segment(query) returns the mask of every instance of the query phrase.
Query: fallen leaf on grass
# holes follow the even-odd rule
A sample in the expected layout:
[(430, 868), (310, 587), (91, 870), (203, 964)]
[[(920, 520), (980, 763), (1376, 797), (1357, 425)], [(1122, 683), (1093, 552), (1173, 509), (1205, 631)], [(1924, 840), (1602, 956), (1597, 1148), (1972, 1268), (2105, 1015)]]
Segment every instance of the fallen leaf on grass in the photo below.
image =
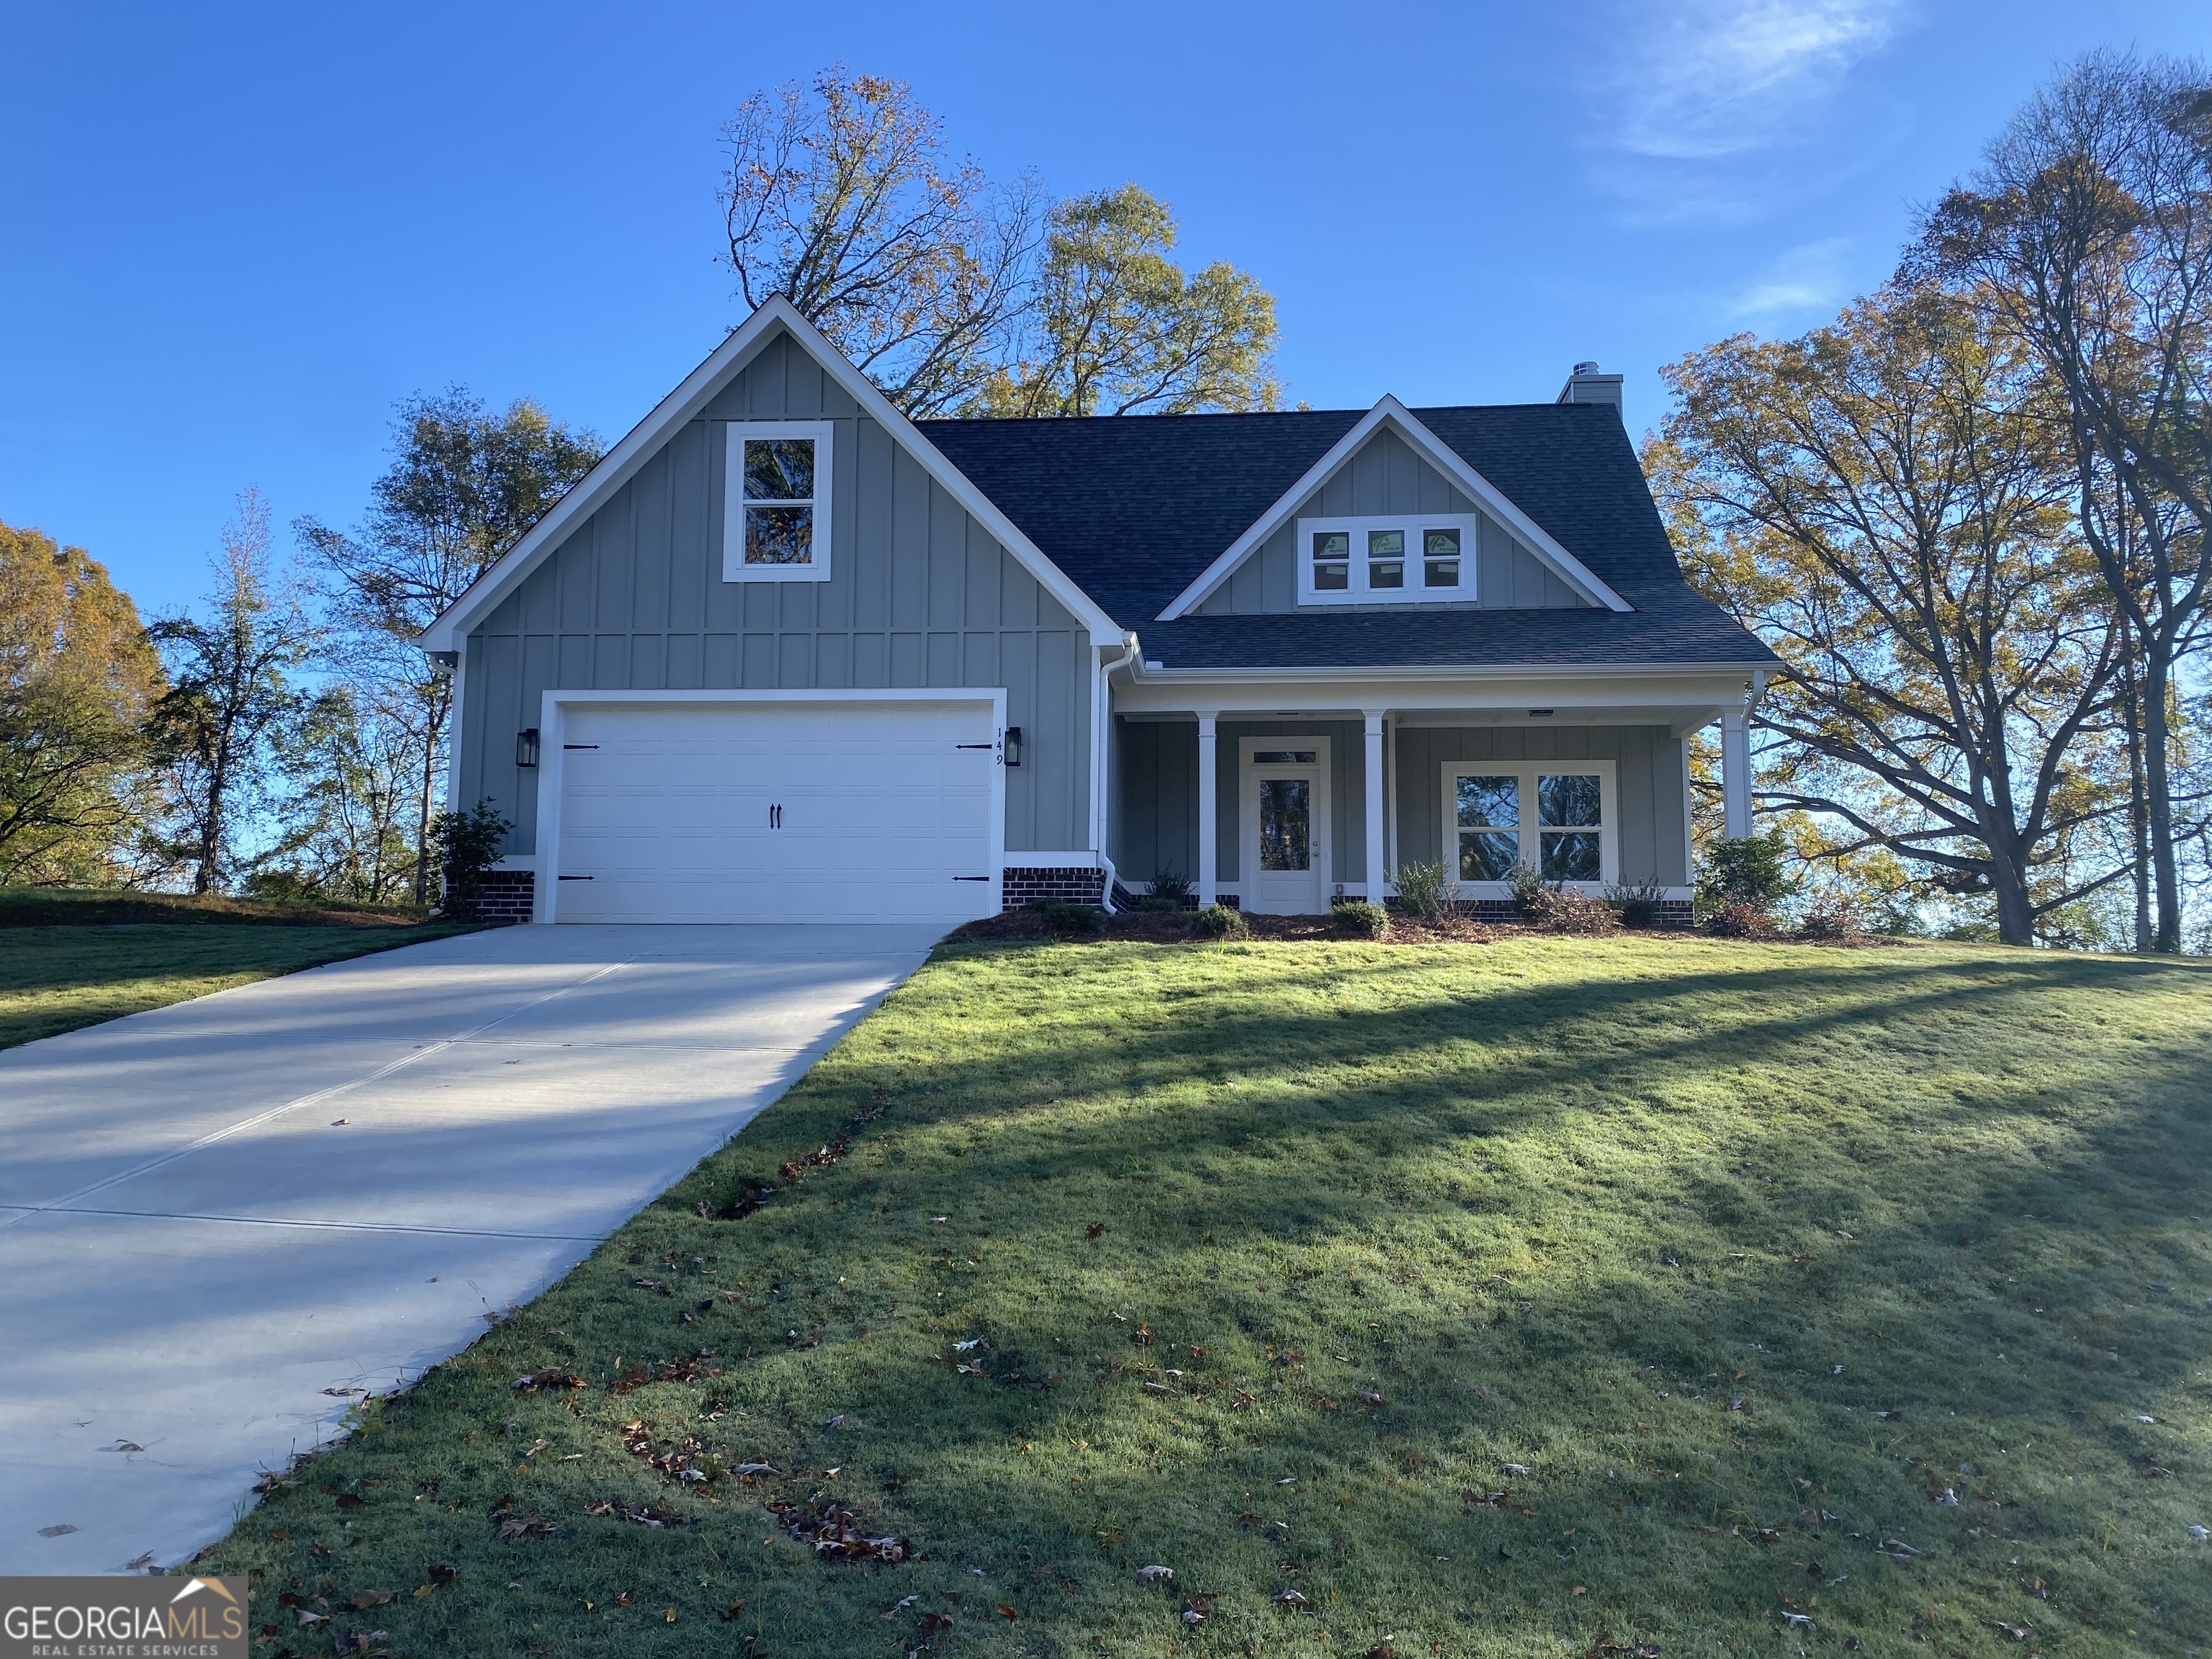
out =
[(1990, 1627), (2001, 1632), (2015, 1642), (2027, 1642), (2032, 1639), (2035, 1634), (2033, 1627), (2024, 1625), (2009, 1623), (1995, 1620), (1985, 1620), (1982, 1621)]
[(1102, 1222), (1089, 1224), (1085, 1231), (1085, 1238), (1096, 1240), (1108, 1231), (1107, 1224)]
[(498, 1522), (495, 1534), (500, 1540), (533, 1536), (544, 1537), (551, 1535), (555, 1527), (533, 1511), (526, 1515), (507, 1515)]
[(1150, 1582), (1163, 1580), (1171, 1580), (1175, 1576), (1174, 1570), (1164, 1565), (1155, 1564), (1144, 1566), (1137, 1570), (1136, 1575), (1140, 1581)]
[(359, 1495), (352, 1493), (337, 1494), (334, 1501), (337, 1508), (344, 1509), (353, 1509), (362, 1507), (364, 1501)]
[(1270, 1597), (1273, 1602), (1283, 1607), (1294, 1608), (1310, 1606), (1309, 1599), (1294, 1588), (1277, 1591)]
[(1533, 1473), (1532, 1467), (1522, 1464), (1502, 1462), (1499, 1465), (1500, 1469), (1510, 1475), (1521, 1476), (1528, 1476)]
[(873, 1559), (894, 1564), (905, 1560), (908, 1553), (908, 1540), (891, 1535), (872, 1537), (856, 1525), (857, 1517), (844, 1505), (832, 1502), (818, 1509), (773, 1501), (763, 1506), (780, 1522), (794, 1540), (811, 1545), (817, 1555), (829, 1554), (849, 1559)]
[(893, 1620), (915, 1604), (920, 1599), (918, 1595), (910, 1594), (896, 1602), (878, 1618), (882, 1620), (886, 1621)]
[(396, 1592), (389, 1590), (369, 1590), (358, 1593), (350, 1599), (350, 1605), (356, 1610), (361, 1610), (390, 1602), (394, 1599)]
[(1016, 1620), (1018, 1617), (1018, 1610), (1010, 1604), (997, 1604), (995, 1610), (1001, 1616), (1010, 1621)]
[(295, 1608), (300, 1626), (311, 1629), (321, 1624), (328, 1622), (329, 1615), (314, 1612), (305, 1608)]
[(1141, 1387), (1144, 1391), (1156, 1395), (1170, 1395), (1179, 1393), (1176, 1389), (1169, 1386), (1147, 1381), (1142, 1383)]
[(348, 1387), (327, 1387), (321, 1390), (324, 1395), (337, 1397), (345, 1397), (361, 1395), (366, 1395), (368, 1392), (366, 1389)]
[(731, 1622), (735, 1620), (742, 1612), (746, 1604), (741, 1598), (726, 1608), (717, 1610), (719, 1617), (722, 1622)]
[(580, 1389), (588, 1386), (583, 1376), (562, 1371), (557, 1365), (541, 1369), (516, 1378), (510, 1386), (514, 1392), (527, 1392), (543, 1389)]
[(1384, 1397), (1377, 1391), (1364, 1389), (1355, 1389), (1353, 1392), (1356, 1398), (1368, 1404), (1378, 1407), (1383, 1406), (1387, 1403)]

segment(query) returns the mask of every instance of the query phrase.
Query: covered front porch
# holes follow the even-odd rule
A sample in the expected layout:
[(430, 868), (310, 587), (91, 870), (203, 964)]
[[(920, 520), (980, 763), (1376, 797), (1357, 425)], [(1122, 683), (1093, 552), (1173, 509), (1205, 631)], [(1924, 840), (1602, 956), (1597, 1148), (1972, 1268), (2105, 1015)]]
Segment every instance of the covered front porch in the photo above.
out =
[(1190, 879), (1198, 901), (1279, 915), (1323, 912), (1336, 897), (1381, 900), (1395, 891), (1392, 873), (1410, 864), (1442, 865), (1462, 902), (1481, 908), (1510, 903), (1515, 866), (1594, 896), (1615, 888), (1645, 888), (1664, 902), (1687, 903), (1693, 883), (1686, 738), (1702, 726), (1721, 723), (1729, 834), (1750, 832), (1749, 773), (1743, 719), (1758, 687), (1744, 672), (1602, 674), (1376, 680), (1208, 678), (1155, 673), (1115, 689), (1113, 738), (1109, 749), (1109, 853), (1124, 890), (1140, 895), (1164, 875)]

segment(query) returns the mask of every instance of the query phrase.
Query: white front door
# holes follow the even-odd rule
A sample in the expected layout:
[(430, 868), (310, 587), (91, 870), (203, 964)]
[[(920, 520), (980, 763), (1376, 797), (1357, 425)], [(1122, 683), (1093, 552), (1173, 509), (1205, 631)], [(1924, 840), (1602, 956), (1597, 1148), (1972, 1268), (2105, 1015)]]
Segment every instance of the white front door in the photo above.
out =
[(1259, 914), (1318, 915), (1327, 913), (1332, 888), (1328, 738), (1243, 738), (1239, 895), (1243, 909)]
[(555, 919), (564, 921), (925, 921), (951, 924), (998, 910), (1000, 884), (991, 854), (995, 735), (991, 704), (819, 702), (725, 704), (705, 702), (580, 705), (567, 711), (562, 735)]

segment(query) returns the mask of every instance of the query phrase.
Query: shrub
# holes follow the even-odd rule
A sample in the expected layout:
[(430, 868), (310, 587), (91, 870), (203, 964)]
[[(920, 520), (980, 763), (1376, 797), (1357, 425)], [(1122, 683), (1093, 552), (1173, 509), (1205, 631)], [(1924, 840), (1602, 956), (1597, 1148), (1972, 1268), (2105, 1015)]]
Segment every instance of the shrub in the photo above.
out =
[(1790, 846), (1780, 831), (1715, 842), (1708, 848), (1699, 883), (1699, 896), (1716, 908), (1734, 899), (1769, 910), (1795, 889), (1785, 867)]
[(441, 913), (449, 919), (474, 920), (484, 875), (498, 860), (501, 846), (514, 826), (489, 799), (480, 799), (468, 812), (441, 811), (433, 817), (428, 829), (432, 843), (438, 850), (441, 884)]
[(1522, 862), (1513, 866), (1507, 878), (1516, 907), (1534, 920), (1541, 920), (1547, 896), (1563, 891), (1563, 887), (1557, 883), (1547, 887), (1536, 866)]
[(1046, 898), (1036, 902), (1033, 906), (1047, 931), (1056, 934), (1076, 936), (1096, 933), (1103, 928), (1105, 920), (1104, 911), (1096, 907), (1067, 902), (1054, 898)]
[(1192, 879), (1171, 866), (1163, 866), (1155, 871), (1151, 879), (1149, 893), (1142, 908), (1163, 909), (1180, 909), (1187, 908), (1194, 893)]
[(1856, 908), (1846, 899), (1829, 896), (1809, 905), (1798, 927), (1799, 937), (1814, 942), (1844, 942), (1860, 938), (1865, 930)]
[(1249, 925), (1239, 911), (1228, 906), (1218, 903), (1193, 913), (1190, 927), (1191, 933), (1195, 937), (1215, 939), (1243, 939), (1250, 937)]
[(1389, 914), (1383, 906), (1361, 900), (1340, 899), (1331, 905), (1330, 921), (1335, 930), (1348, 936), (1374, 939), (1384, 939), (1389, 930)]
[(1765, 907), (1741, 898), (1730, 898), (1706, 919), (1707, 930), (1719, 937), (1749, 939), (1771, 939), (1775, 932), (1770, 913)]
[(1620, 921), (1613, 906), (1602, 898), (1589, 896), (1555, 886), (1540, 890), (1526, 911), (1530, 919), (1556, 933), (1585, 936), (1605, 936), (1620, 931)]
[(1443, 864), (1415, 863), (1401, 866), (1390, 873), (1390, 880), (1396, 888), (1400, 902), (1405, 909), (1425, 921), (1435, 921), (1454, 909), (1457, 886)]
[(1624, 927), (1642, 928), (1657, 926), (1663, 915), (1665, 888), (1654, 877), (1637, 884), (1619, 884), (1608, 890), (1606, 896)]

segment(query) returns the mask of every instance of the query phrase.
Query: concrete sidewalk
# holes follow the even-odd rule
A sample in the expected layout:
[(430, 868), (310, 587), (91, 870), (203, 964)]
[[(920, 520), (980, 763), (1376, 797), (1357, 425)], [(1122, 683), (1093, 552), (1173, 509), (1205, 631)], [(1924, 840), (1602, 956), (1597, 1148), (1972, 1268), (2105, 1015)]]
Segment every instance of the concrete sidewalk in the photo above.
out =
[(176, 1563), (223, 1533), (247, 1505), (257, 1474), (332, 1435), (355, 1389), (384, 1392), (465, 1346), (485, 1329), (483, 1314), (532, 1297), (774, 1099), (927, 954), (933, 927), (518, 927), (442, 940), (304, 972), (0, 1052), (0, 1486), (10, 1497), (0, 1529), (0, 1573), (83, 1573)]

